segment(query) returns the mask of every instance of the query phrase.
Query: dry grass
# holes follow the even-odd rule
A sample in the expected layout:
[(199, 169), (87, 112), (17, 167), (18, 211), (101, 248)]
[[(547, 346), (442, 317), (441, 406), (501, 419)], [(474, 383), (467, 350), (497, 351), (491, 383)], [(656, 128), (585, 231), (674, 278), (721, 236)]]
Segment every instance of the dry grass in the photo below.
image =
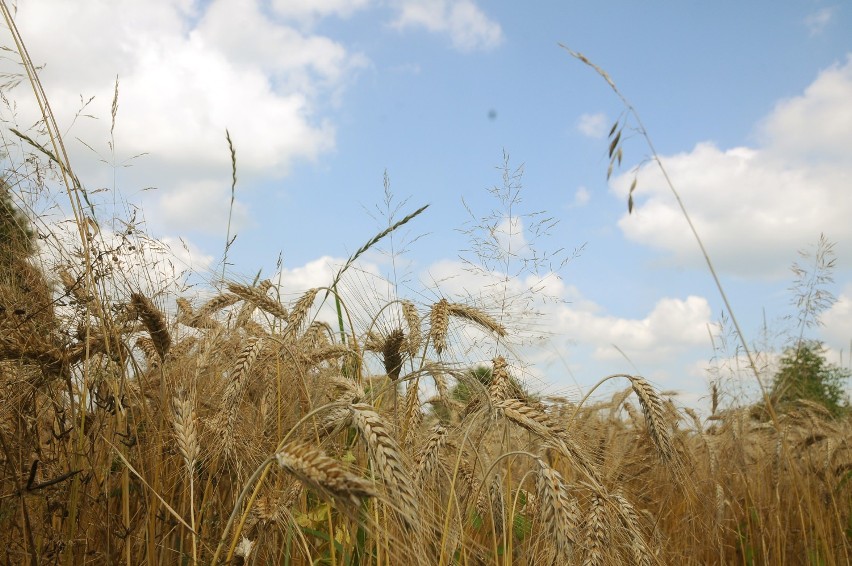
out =
[[(323, 533), (338, 532), (337, 563), (347, 554), (383, 564), (431, 562), (430, 556), (479, 563), (587, 563), (789, 563), (799, 556), (819, 556), (824, 564), (846, 564), (849, 513), (850, 425), (806, 404), (784, 417), (782, 432), (742, 411), (721, 412), (708, 422), (696, 414), (674, 415), (648, 381), (632, 377), (630, 395), (579, 407), (566, 402), (537, 403), (508, 397), (506, 360), (495, 357), (489, 403), (509, 428), (495, 426), (494, 413), (448, 405), (450, 413), (441, 423), (417, 397), (419, 374), (411, 375), (408, 354), (395, 382), (382, 365), (366, 388), (343, 373), (349, 350), (333, 342), (335, 335), (321, 332), (329, 341), (305, 337), (312, 328), (264, 327), (265, 337), (250, 335), (219, 309), (207, 315), (216, 325), (185, 325), (135, 300), (145, 330), (119, 335), (120, 350), (130, 352), (135, 362), (123, 365), (98, 352), (67, 369), (80, 377), (85, 364), (125, 377), (90, 383), (94, 400), (79, 431), (71, 417), (72, 406), (56, 381), (32, 378), (49, 370), (29, 356), (2, 363), (4, 465), (3, 540), (11, 561), (83, 560), (163, 564), (210, 560), (220, 537), (236, 541), (261, 563), (331, 561), (332, 548)], [(246, 474), (271, 455), (285, 474), (269, 472), (255, 484)], [(396, 416), (383, 399), (401, 381), (407, 386)], [(433, 360), (422, 375), (439, 375), (446, 388), (455, 383), (452, 368), (439, 372)], [(163, 327), (173, 329), (167, 357), (152, 339)], [(229, 532), (222, 531), (244, 488), (259, 495), (243, 499)], [(154, 491), (195, 530), (176, 525)], [(185, 304), (177, 315), (190, 323), (201, 310)], [(85, 536), (90, 546), (69, 545), (71, 516), (79, 541)], [(226, 434), (234, 446), (227, 457), (217, 449)], [(134, 468), (124, 480), (126, 468), (114, 455), (118, 449)], [(671, 474), (676, 460), (689, 474)], [(82, 382), (75, 378), (69, 384), (79, 394)], [(37, 460), (36, 476), (29, 482), (29, 470)], [(196, 341), (181, 347), (190, 332)]]

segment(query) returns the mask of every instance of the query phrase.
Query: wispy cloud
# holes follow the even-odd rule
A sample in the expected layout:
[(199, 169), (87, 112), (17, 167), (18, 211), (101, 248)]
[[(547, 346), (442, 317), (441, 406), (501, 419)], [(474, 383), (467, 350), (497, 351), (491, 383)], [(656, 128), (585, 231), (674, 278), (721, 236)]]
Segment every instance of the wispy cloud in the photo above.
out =
[(398, 5), (399, 14), (391, 25), (397, 29), (422, 28), (434, 33), (442, 33), (449, 36), (455, 49), (466, 52), (490, 50), (500, 45), (504, 39), (501, 25), (490, 18), (471, 0), (403, 0)]
[(820, 35), (832, 21), (836, 11), (836, 7), (826, 7), (808, 15), (804, 20), (804, 24), (808, 29), (811, 36)]
[(606, 135), (608, 126), (607, 121), (607, 116), (603, 113), (597, 113), (593, 114), (582, 114), (579, 119), (577, 125), (577, 129), (584, 135), (591, 138), (598, 139), (602, 138)]
[(589, 203), (591, 199), (591, 192), (584, 186), (580, 186), (576, 191), (574, 195), (573, 206), (576, 207), (582, 207)]

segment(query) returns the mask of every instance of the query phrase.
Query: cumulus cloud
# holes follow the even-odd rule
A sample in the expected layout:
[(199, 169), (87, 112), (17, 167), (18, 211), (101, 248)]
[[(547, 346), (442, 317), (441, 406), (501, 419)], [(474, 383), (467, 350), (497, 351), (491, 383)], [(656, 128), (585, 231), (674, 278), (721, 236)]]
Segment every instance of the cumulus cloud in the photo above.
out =
[[(16, 20), (36, 64), (47, 64), (41, 76), (62, 129), (75, 122), (69, 138), (77, 137), (96, 148), (105, 146), (110, 134), (110, 107), (118, 75), (118, 113), (114, 129), (117, 158), (146, 152), (144, 172), (125, 171), (125, 180), (160, 187), (164, 210), (149, 211), (149, 217), (163, 222), (160, 230), (191, 230), (210, 223), (204, 216), (186, 211), (176, 216), (173, 204), (190, 201), (205, 180), (197, 178), (199, 169), (227, 181), (230, 176), (230, 155), (223, 135), (228, 128), (237, 150), (237, 165), (244, 179), (253, 173), (273, 177), (286, 175), (294, 161), (315, 159), (335, 146), (335, 129), (321, 113), (324, 102), (332, 99), (367, 61), (361, 54), (351, 52), (338, 42), (269, 17), (259, 0), (217, 0), (207, 3), (173, 0), (142, 4), (128, 0), (74, 5), (60, 0), (21, 3)], [(101, 166), (81, 144), (71, 143), (72, 159), (82, 179), (91, 178)], [(19, 101), (20, 123), (33, 123), (38, 108), (23, 94)], [(73, 119), (81, 98), (95, 97), (84, 113), (97, 116), (99, 120)], [(316, 6), (317, 14), (346, 13), (344, 4), (329, 2)], [(74, 28), (73, 38), (64, 32)]]
[(598, 139), (602, 138), (607, 134), (608, 122), (607, 117), (605, 113), (596, 113), (594, 114), (582, 114), (579, 119), (577, 125), (577, 129), (584, 135), (591, 138)]
[(357, 11), (364, 9), (370, 4), (370, 0), (272, 0), (271, 5), (274, 12), (280, 16), (310, 21), (319, 17), (335, 16), (345, 18), (350, 16)]
[(434, 33), (443, 33), (449, 36), (455, 48), (464, 52), (493, 49), (503, 42), (503, 33), (500, 25), (488, 17), (472, 0), (402, 0), (398, 5), (399, 14), (392, 24), (396, 29), (421, 28)]
[[(717, 267), (742, 276), (778, 277), (784, 274), (796, 250), (811, 242), (824, 232), (829, 239), (838, 243), (837, 252), (841, 262), (852, 255), (852, 225), (847, 221), (852, 213), (852, 194), (848, 189), (848, 180), (852, 174), (852, 162), (846, 150), (852, 141), (852, 61), (851, 57), (846, 63), (823, 71), (803, 95), (780, 103), (759, 127), (764, 136), (762, 147), (722, 149), (711, 142), (698, 143), (691, 152), (661, 157)], [(652, 163), (640, 168), (635, 211), (620, 218), (619, 226), (630, 239), (671, 253), (677, 263), (698, 265), (702, 261), (686, 223), (656, 165)], [(625, 199), (633, 176), (626, 173), (613, 180), (612, 189)]]
[(852, 146), (852, 54), (848, 54), (845, 64), (837, 64), (821, 72), (815, 81), (807, 87), (802, 95), (780, 101), (759, 128), (769, 154), (786, 160), (793, 159), (807, 164), (840, 163), (852, 168), (852, 157), (847, 149)]
[(659, 300), (649, 314), (640, 319), (623, 318), (599, 313), (596, 305), (576, 306), (569, 304), (561, 306), (556, 313), (556, 323), (559, 333), (574, 336), (594, 347), (594, 358), (601, 360), (619, 359), (622, 355), (614, 346), (618, 347), (632, 359), (645, 362), (653, 362), (663, 365), (667, 356), (684, 348), (707, 343), (707, 326), (710, 322), (711, 311), (707, 300), (702, 297), (690, 296), (685, 299), (667, 297)]

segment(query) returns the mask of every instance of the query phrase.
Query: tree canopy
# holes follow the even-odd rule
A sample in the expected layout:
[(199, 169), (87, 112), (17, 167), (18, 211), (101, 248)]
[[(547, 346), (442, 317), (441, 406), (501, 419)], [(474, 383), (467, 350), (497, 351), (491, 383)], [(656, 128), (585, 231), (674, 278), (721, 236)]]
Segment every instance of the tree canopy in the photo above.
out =
[(845, 383), (852, 374), (850, 370), (828, 362), (825, 358), (824, 346), (820, 341), (804, 340), (795, 347), (788, 348), (781, 358), (779, 368), (774, 377), (771, 394), (773, 402), (779, 409), (783, 410), (796, 400), (804, 399), (824, 405), (833, 415), (838, 415), (850, 408), (845, 393)]

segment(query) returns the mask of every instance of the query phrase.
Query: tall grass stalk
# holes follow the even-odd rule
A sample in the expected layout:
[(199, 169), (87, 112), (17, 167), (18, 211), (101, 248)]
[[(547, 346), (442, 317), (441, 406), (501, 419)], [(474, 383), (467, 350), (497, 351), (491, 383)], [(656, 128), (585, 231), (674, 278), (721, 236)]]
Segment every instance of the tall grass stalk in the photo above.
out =
[[(581, 53), (572, 50), (564, 45), (558, 44), (573, 57), (590, 67), (605, 80), (624, 106), (627, 112), (635, 122), (636, 130), (647, 144), (653, 160), (657, 165), (675, 199), (682, 214), (688, 225), (699, 248), (732, 323), (735, 328), (751, 370), (760, 388), (766, 406), (774, 423), (779, 424), (768, 391), (764, 384), (750, 348), (711, 259), (697, 230), (654, 145), (652, 140), (637, 111), (621, 91), (608, 73)], [(621, 163), (622, 153), (619, 145), (622, 140), (617, 121), (610, 133), (612, 140), (609, 151), (611, 160), (608, 175), (611, 174), (614, 161)], [(635, 179), (630, 189), (628, 208), (632, 213), (633, 203), (633, 193), (636, 186)]]

